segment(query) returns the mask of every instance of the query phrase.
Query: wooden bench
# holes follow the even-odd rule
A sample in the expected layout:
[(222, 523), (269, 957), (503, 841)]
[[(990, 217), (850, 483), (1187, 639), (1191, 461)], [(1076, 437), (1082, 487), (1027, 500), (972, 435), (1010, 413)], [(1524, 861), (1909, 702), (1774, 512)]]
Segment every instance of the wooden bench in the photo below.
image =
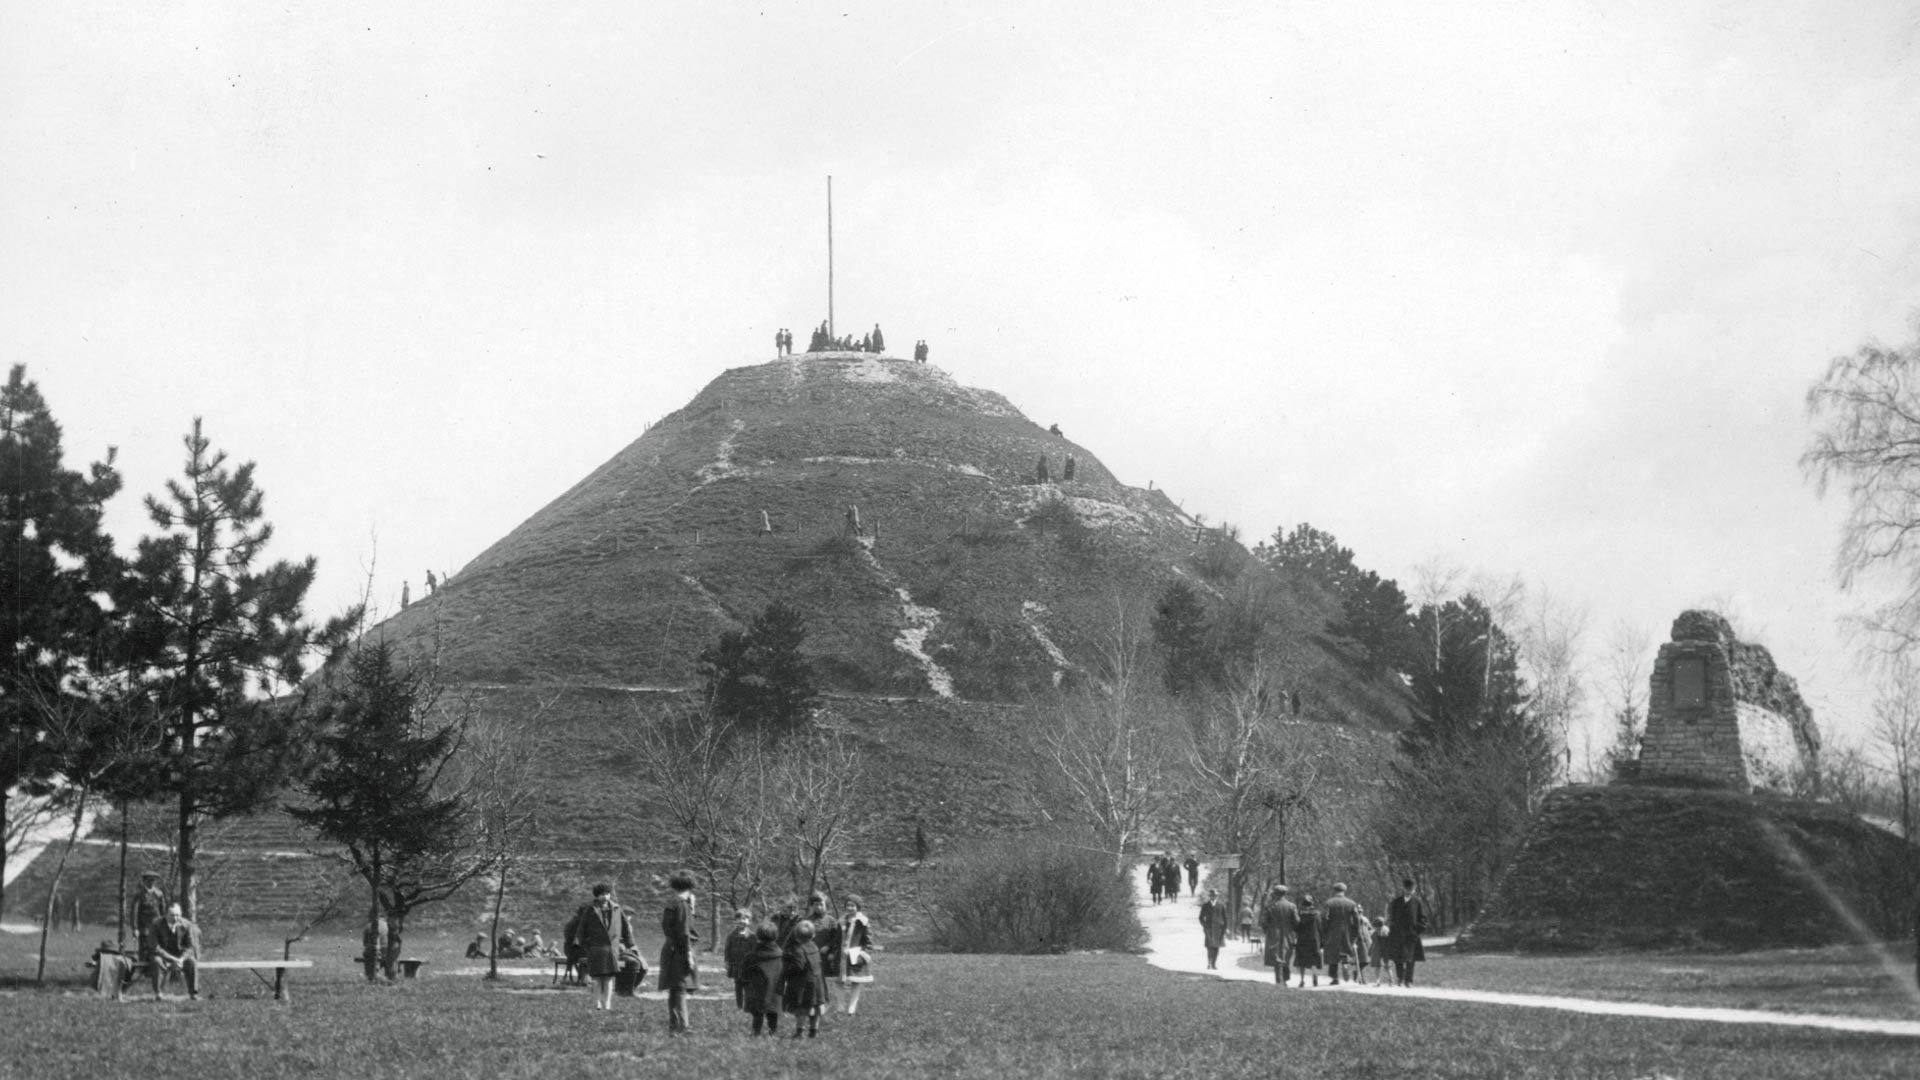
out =
[(269, 984), (273, 987), (275, 1001), (290, 1001), (290, 992), (285, 974), (288, 970), (313, 968), (313, 961), (286, 959), (242, 960), (221, 959), (217, 960), (197, 960), (196, 971), (249, 969), (262, 983), (268, 983), (262, 971), (273, 970), (276, 978)]

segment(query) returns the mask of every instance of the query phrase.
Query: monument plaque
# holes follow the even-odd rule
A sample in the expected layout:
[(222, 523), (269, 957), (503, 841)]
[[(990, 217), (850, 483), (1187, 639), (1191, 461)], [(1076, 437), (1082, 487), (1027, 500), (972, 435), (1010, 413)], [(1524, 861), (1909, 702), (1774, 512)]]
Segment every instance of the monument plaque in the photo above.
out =
[(1673, 666), (1672, 691), (1672, 705), (1681, 708), (1696, 708), (1705, 704), (1707, 692), (1707, 673), (1705, 660), (1697, 657), (1676, 658)]

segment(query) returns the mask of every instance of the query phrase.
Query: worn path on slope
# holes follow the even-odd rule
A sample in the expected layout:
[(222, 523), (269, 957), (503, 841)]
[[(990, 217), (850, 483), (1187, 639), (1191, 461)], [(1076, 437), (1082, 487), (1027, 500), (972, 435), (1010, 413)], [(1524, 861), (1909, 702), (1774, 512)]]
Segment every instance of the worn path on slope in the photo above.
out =
[[(1678, 1006), (1548, 995), (1493, 992), (1418, 985), (1411, 988), (1342, 984), (1336, 987), (1325, 981), (1303, 992), (1339, 992), (1386, 997), (1409, 997), (1602, 1015), (1739, 1024), (1761, 1024), (1920, 1038), (1920, 1021), (1713, 1007)], [(1144, 865), (1135, 871), (1135, 890), (1140, 920), (1148, 935), (1145, 958), (1153, 966), (1184, 974), (1274, 985), (1272, 971), (1261, 963), (1259, 946), (1230, 939), (1221, 954), (1219, 969), (1208, 970), (1196, 898), (1186, 892), (1176, 901), (1151, 902)], [(1287, 993), (1302, 992), (1299, 987), (1288, 987)]]

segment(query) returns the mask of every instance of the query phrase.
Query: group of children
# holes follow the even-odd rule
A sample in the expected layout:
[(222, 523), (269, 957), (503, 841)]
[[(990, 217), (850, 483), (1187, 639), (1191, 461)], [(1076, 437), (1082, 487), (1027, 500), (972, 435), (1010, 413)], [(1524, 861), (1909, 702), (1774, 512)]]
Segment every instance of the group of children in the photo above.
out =
[(847, 896), (843, 914), (837, 921), (828, 914), (826, 895), (817, 892), (811, 895), (807, 912), (800, 916), (792, 899), (770, 919), (755, 925), (751, 910), (739, 909), (724, 952), (727, 975), (734, 983), (736, 1005), (752, 1017), (752, 1034), (777, 1035), (781, 1013), (793, 1015), (793, 1038), (817, 1036), (819, 1019), (830, 1001), (829, 979), (836, 979), (847, 992), (844, 1010), (849, 1016), (856, 1013), (862, 989), (871, 982), (871, 929), (858, 897)]

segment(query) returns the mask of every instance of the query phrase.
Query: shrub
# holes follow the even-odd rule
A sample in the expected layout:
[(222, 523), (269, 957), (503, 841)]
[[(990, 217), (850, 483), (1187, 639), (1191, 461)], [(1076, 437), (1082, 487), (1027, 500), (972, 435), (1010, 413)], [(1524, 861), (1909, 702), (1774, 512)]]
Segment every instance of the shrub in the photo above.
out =
[(1137, 948), (1144, 940), (1127, 881), (1115, 872), (1111, 856), (1100, 852), (1089, 842), (1069, 837), (1036, 838), (1026, 836), (1005, 838), (977, 846), (946, 862), (931, 885), (928, 913), (935, 943), (959, 953), (1040, 954), (1092, 949), (1119, 950)]

